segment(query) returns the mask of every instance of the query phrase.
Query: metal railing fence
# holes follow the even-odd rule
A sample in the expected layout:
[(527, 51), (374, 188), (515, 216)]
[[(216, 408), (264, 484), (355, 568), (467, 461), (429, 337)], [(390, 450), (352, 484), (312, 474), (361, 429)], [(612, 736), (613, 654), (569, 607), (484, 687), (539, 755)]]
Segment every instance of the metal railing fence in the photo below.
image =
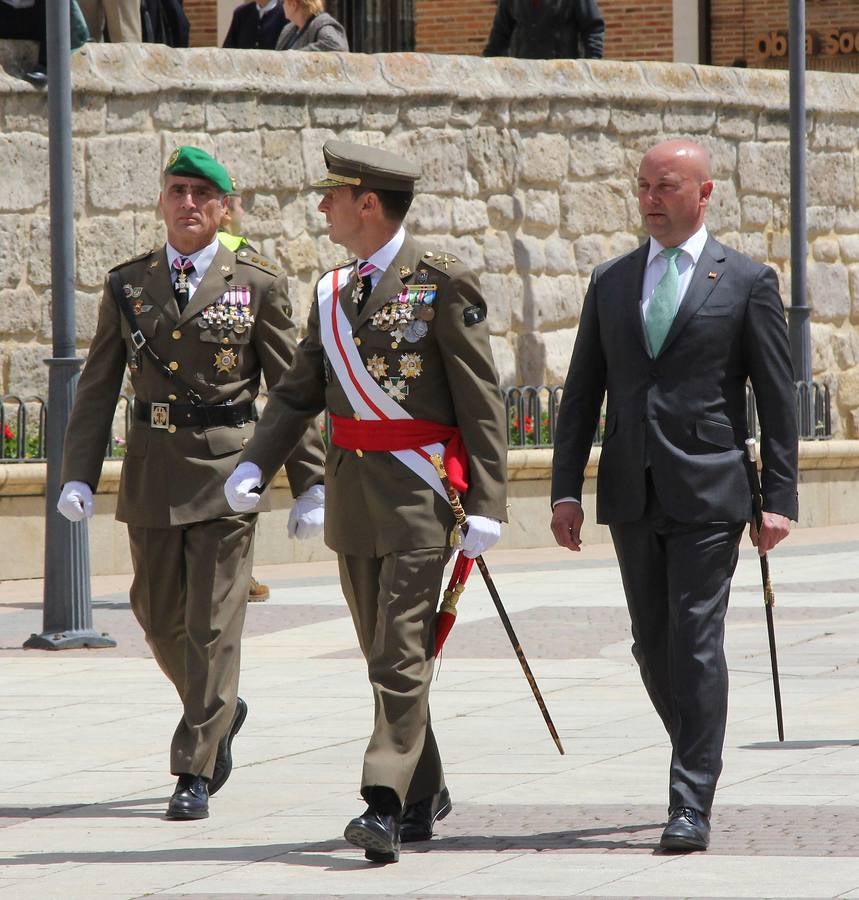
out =
[[(504, 391), (508, 444), (510, 448), (545, 448), (553, 446), (559, 408), (563, 389), (561, 385), (511, 386)], [(0, 398), (0, 461), (9, 462), (44, 461), (47, 414), (47, 406), (44, 398), (7, 395)], [(829, 385), (817, 382), (797, 382), (796, 387), (796, 404), (800, 438), (804, 440), (826, 440), (832, 437)], [(105, 454), (108, 459), (124, 457), (126, 436), (132, 421), (132, 397), (124, 395), (119, 399), (110, 440)], [(746, 391), (746, 412), (748, 433), (759, 437), (759, 426), (754, 394), (748, 385)], [(604, 416), (602, 414), (593, 440), (596, 445), (601, 444), (604, 430)], [(326, 439), (330, 430), (327, 417), (322, 424)]]

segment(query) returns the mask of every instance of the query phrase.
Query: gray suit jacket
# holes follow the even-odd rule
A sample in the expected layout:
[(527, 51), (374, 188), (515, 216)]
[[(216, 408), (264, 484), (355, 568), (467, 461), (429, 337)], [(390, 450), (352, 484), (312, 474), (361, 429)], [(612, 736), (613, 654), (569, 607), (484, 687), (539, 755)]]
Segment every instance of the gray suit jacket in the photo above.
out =
[(597, 484), (597, 519), (605, 523), (633, 521), (641, 517), (646, 501), (645, 470), (649, 464), (656, 492), (666, 513), (679, 521), (694, 523), (746, 521), (751, 515), (749, 472), (743, 452), (746, 437), (745, 388), (748, 379), (754, 388), (761, 427), (762, 484), (765, 510), (797, 518), (797, 467), (798, 447), (794, 386), (786, 324), (775, 272), (709, 237), (690, 284), (659, 355), (651, 358), (641, 316), (641, 292), (648, 245), (596, 267), (587, 293), (561, 405), (553, 461), (552, 500), (581, 495), (584, 471), (604, 396), (607, 400), (605, 431)]
[(315, 16), (306, 23), (303, 29), (299, 29), (294, 23), (288, 22), (281, 31), (275, 46), (275, 50), (336, 51), (349, 52), (348, 41), (343, 26), (329, 14), (324, 12)]

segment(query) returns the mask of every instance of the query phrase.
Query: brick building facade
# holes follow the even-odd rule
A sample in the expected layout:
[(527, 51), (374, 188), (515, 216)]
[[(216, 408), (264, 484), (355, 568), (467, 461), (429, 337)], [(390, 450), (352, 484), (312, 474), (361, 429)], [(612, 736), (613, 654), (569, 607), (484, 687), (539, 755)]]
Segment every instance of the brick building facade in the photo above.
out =
[[(606, 24), (605, 58), (620, 60), (698, 61), (721, 65), (739, 64), (760, 68), (787, 68), (788, 0), (710, 0), (700, 3), (695, 0), (599, 0)], [(487, 39), (497, 0), (412, 0), (415, 20), (415, 49), (420, 52), (479, 55)], [(859, 71), (859, 2), (855, 0), (806, 0), (808, 39), (808, 68), (834, 71)], [(222, 39), (236, 0), (185, 0), (185, 8), (191, 23), (192, 46), (212, 46)], [(702, 32), (700, 46), (688, 46), (698, 42), (679, 31), (675, 15), (692, 19), (692, 33)], [(710, 14), (698, 25), (708, 6)]]

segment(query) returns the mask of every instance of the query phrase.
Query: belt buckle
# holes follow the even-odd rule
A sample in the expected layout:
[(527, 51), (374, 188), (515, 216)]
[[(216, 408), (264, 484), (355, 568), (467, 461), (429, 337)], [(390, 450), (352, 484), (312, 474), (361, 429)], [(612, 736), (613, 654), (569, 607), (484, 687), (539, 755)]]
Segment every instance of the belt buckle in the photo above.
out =
[(170, 425), (170, 403), (154, 402), (150, 404), (150, 426), (154, 429), (168, 429)]

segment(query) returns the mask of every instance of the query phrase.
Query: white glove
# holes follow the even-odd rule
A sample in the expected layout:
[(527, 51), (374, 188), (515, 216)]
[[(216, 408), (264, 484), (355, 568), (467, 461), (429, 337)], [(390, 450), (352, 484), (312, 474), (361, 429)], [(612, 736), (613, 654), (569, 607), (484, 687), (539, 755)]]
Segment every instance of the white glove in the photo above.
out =
[(229, 506), (236, 512), (248, 512), (254, 510), (260, 501), (260, 494), (252, 490), (262, 485), (262, 473), (260, 469), (255, 463), (247, 461), (239, 464), (225, 482), (224, 491)]
[(461, 551), (466, 557), (474, 559), (489, 550), (499, 540), (501, 532), (501, 524), (497, 519), (474, 515), (468, 515), (466, 518), (467, 532), (462, 539)]
[(68, 521), (77, 522), (85, 518), (90, 519), (93, 513), (93, 496), (92, 491), (88, 484), (77, 481), (69, 481), (63, 485), (57, 505), (57, 509)]
[(324, 485), (318, 484), (309, 488), (296, 499), (290, 512), (288, 523), (288, 536), (302, 540), (314, 537), (322, 532), (324, 523), (324, 514), (325, 492)]

